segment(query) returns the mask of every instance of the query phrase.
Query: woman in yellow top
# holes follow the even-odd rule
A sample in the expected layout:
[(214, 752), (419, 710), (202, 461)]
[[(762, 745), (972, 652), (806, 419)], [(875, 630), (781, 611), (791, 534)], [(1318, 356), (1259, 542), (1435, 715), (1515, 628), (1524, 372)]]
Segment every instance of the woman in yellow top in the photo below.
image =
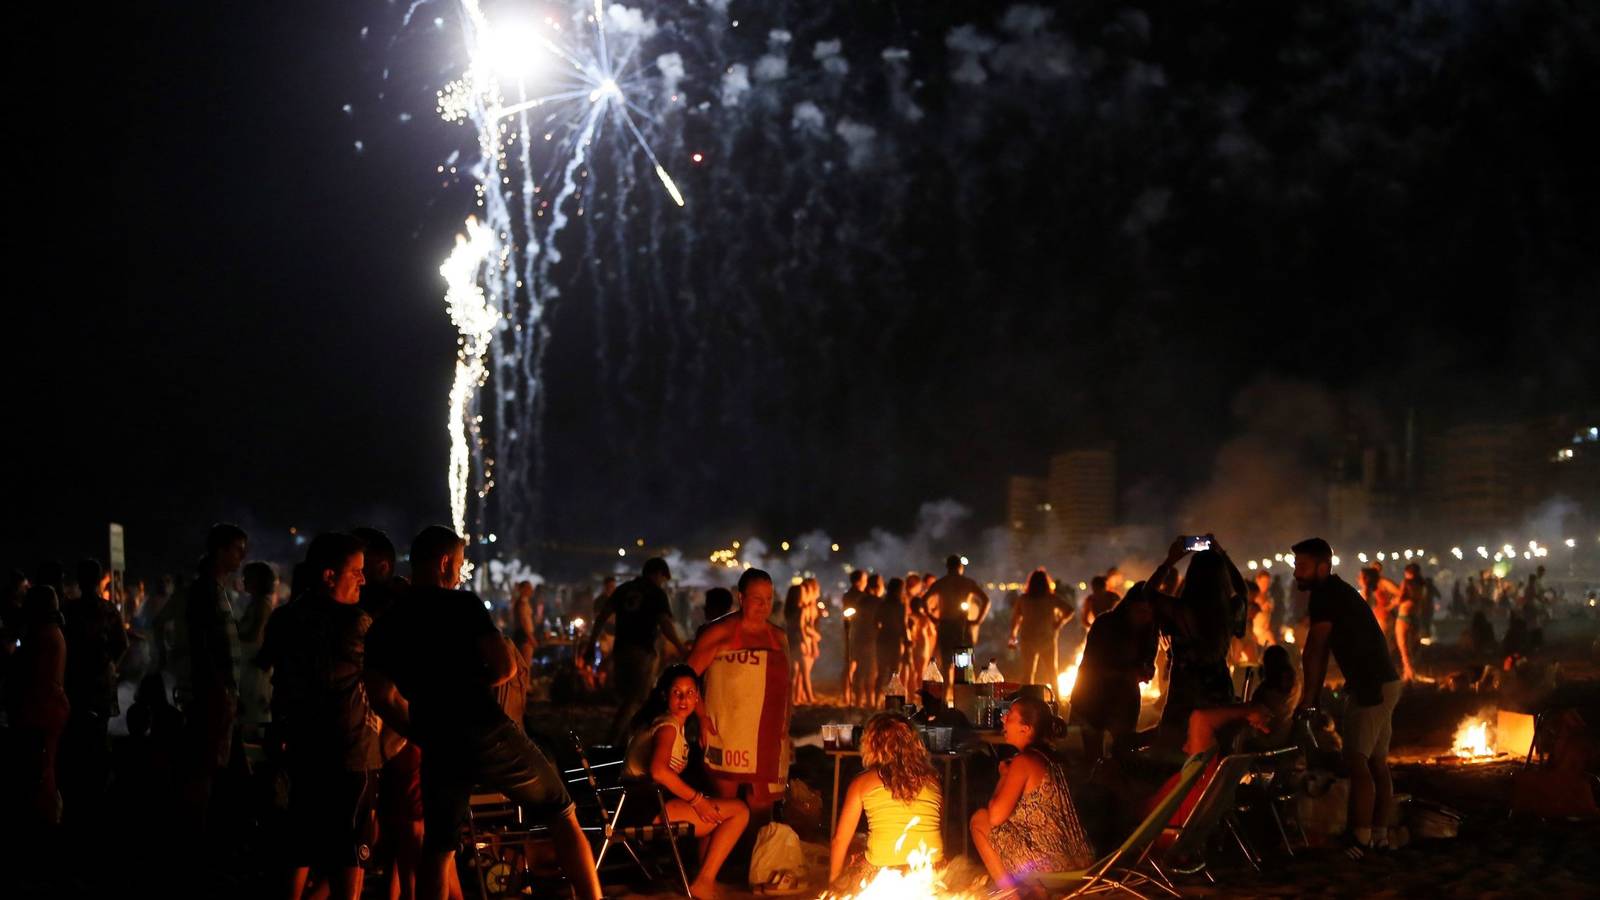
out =
[(864, 771), (852, 781), (843, 800), (831, 847), (830, 882), (837, 880), (845, 870), (850, 848), (863, 809), (869, 821), (864, 864), (873, 868), (907, 865), (914, 850), (924, 852), (936, 863), (942, 858), (941, 808), (942, 799), (937, 775), (927, 751), (916, 731), (905, 718), (882, 712), (869, 719), (860, 741)]

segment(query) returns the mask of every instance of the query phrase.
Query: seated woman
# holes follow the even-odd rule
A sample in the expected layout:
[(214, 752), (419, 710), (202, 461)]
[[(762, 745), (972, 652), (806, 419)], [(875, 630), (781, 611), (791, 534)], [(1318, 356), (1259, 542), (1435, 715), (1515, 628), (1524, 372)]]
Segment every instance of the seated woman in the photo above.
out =
[(686, 728), (688, 718), (694, 714), (701, 698), (700, 679), (688, 665), (672, 665), (662, 673), (648, 703), (634, 720), (636, 727), (629, 747), (624, 771), (627, 778), (650, 778), (667, 793), (666, 814), (670, 821), (691, 823), (701, 844), (701, 868), (689, 888), (694, 898), (713, 898), (721, 895), (716, 885), (716, 875), (749, 822), (749, 809), (737, 799), (714, 799), (690, 786), (682, 777), (690, 756)]
[(1184, 751), (1189, 754), (1200, 753), (1218, 745), (1219, 734), (1243, 722), (1259, 733), (1245, 742), (1250, 750), (1274, 749), (1288, 744), (1294, 709), (1301, 695), (1298, 674), (1286, 650), (1280, 644), (1266, 648), (1262, 658), (1261, 684), (1248, 703), (1197, 709), (1190, 716)]
[(830, 854), (830, 882), (837, 882), (845, 871), (850, 848), (863, 809), (867, 815), (868, 830), (864, 860), (858, 859), (848, 870), (853, 874), (859, 869), (908, 865), (913, 851), (926, 852), (935, 863), (943, 856), (941, 825), (942, 798), (938, 778), (927, 751), (916, 731), (905, 718), (882, 712), (869, 719), (861, 738), (861, 755), (865, 771), (851, 782), (841, 806)]
[(1068, 871), (1086, 867), (1094, 861), (1094, 854), (1071, 797), (1064, 768), (1047, 750), (1047, 741), (1065, 731), (1064, 723), (1039, 699), (1024, 696), (1014, 702), (1004, 718), (1004, 741), (1020, 752), (1001, 766), (1001, 778), (987, 807), (979, 809), (971, 818), (971, 839), (997, 888), (1016, 888), (1015, 876), (1036, 872)]

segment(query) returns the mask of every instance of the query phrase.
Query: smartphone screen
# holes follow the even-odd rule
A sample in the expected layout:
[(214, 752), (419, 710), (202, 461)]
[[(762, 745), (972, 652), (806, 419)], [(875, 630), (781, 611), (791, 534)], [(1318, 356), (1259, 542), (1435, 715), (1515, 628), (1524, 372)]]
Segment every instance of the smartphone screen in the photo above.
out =
[(1210, 549), (1210, 540), (1203, 536), (1188, 536), (1185, 542), (1185, 549), (1189, 551), (1202, 551)]

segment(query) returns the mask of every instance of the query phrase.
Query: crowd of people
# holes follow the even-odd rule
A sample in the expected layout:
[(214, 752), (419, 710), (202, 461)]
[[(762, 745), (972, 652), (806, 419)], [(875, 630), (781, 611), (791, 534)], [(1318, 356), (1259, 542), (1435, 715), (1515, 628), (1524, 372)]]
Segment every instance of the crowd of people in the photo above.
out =
[[(250, 743), (282, 809), (269, 846), (286, 895), (360, 896), (369, 865), (382, 874), (389, 897), (459, 897), (462, 889), (455, 858), (472, 791), (500, 791), (549, 833), (558, 865), (579, 897), (601, 896), (591, 846), (553, 759), (527, 732), (522, 715), (550, 612), (533, 583), (514, 584), (504, 621), (461, 583), (466, 541), (448, 528), (428, 526), (411, 540), (405, 571), (391, 538), (371, 528), (316, 535), (283, 590), (273, 566), (248, 559), (248, 536), (234, 525), (212, 526), (191, 579), (162, 582), (148, 600), (142, 584), (116, 585), (98, 561), (81, 562), (70, 587), (58, 563), (11, 575), (4, 612), (5, 806), (19, 824), (94, 822), (110, 796), (163, 803), (177, 833), (200, 836), (244, 802), (237, 773)], [(1393, 791), (1386, 758), (1403, 683), (1417, 676), (1417, 642), (1430, 635), (1440, 593), (1415, 564), (1395, 584), (1369, 565), (1353, 587), (1334, 573), (1330, 545), (1314, 538), (1293, 547), (1293, 592), (1263, 570), (1247, 580), (1214, 535), (1200, 548), (1180, 537), (1146, 579), (1130, 584), (1114, 569), (1093, 579), (1082, 602), (1041, 568), (1009, 599), (1008, 666), (1018, 684), (1054, 684), (1062, 629), (1073, 621), (1086, 631), (1075, 685), (1059, 704), (1018, 691), (997, 726), (1012, 751), (999, 768), (992, 796), (970, 817), (970, 839), (995, 884), (1009, 886), (1029, 872), (1081, 868), (1095, 855), (1055, 741), (1072, 724), (1082, 735), (1082, 766), (1097, 767), (1162, 747), (1193, 755), (1224, 745), (1269, 748), (1289, 744), (1294, 721), (1317, 715), (1331, 658), (1343, 680), (1342, 750), (1352, 787), (1346, 848), (1353, 858), (1383, 846)], [(863, 767), (842, 798), (829, 858), (832, 878), (944, 855), (942, 788), (918, 725), (971, 724), (953, 704), (959, 652), (975, 647), (995, 602), (953, 554), (943, 574), (850, 572), (846, 591), (829, 603), (817, 578), (796, 578), (778, 609), (771, 575), (746, 568), (734, 588), (705, 591), (704, 622), (689, 636), (673, 598), (669, 563), (653, 557), (627, 582), (606, 581), (582, 621), (554, 631), (578, 636), (565, 668), (576, 691), (615, 701), (608, 742), (626, 749), (625, 774), (663, 790), (666, 818), (688, 824), (702, 846), (692, 893), (715, 897), (717, 876), (751, 825), (769, 821), (790, 777), (794, 708), (817, 702), (823, 644), (837, 633), (844, 660), (837, 682), (843, 704), (879, 708), (859, 737)], [(1479, 577), (1454, 590), (1450, 608), (1479, 622), (1504, 607), (1511, 653), (1534, 647), (1542, 609), (1541, 568), (1515, 596)], [(114, 760), (108, 725), (120, 715), (120, 682), (134, 682), (125, 752)], [(1140, 730), (1144, 684), (1158, 683), (1164, 702), (1157, 727)], [(1245, 700), (1233, 675), (1236, 663), (1260, 675)]]

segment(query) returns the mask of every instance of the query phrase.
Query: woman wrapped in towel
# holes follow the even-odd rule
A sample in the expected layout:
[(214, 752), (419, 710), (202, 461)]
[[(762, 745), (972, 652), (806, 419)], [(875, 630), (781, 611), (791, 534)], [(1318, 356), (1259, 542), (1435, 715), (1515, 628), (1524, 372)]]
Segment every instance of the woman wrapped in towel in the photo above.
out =
[(744, 786), (747, 803), (755, 817), (767, 812), (784, 791), (788, 765), (790, 697), (790, 672), (785, 631), (769, 622), (775, 593), (770, 575), (753, 567), (743, 573), (737, 585), (738, 609), (706, 625), (696, 642), (687, 664), (706, 681), (703, 708), (705, 767), (718, 798), (736, 799)]

